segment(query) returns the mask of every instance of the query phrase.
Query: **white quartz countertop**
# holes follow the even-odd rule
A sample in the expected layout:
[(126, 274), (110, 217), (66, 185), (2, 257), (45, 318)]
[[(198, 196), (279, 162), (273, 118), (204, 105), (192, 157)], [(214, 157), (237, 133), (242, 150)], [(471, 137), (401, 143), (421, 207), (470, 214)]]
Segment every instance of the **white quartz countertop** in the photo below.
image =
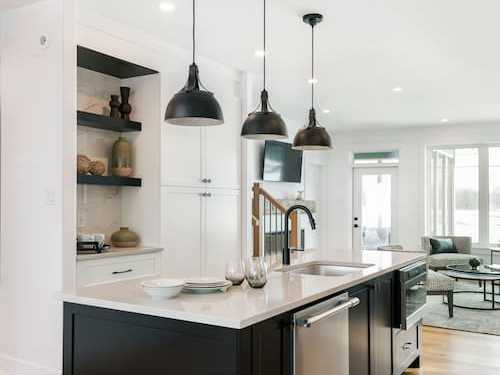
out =
[(231, 287), (227, 293), (205, 294), (181, 294), (175, 298), (159, 301), (153, 300), (142, 291), (141, 282), (146, 279), (137, 279), (81, 288), (73, 292), (60, 294), (60, 299), (67, 302), (148, 315), (238, 329), (244, 328), (269, 318), (362, 283), (383, 274), (403, 267), (416, 261), (424, 259), (425, 253), (410, 252), (366, 251), (356, 253), (343, 253), (335, 252), (307, 251), (303, 253), (293, 253), (292, 264), (306, 263), (313, 261), (331, 261), (351, 263), (368, 263), (374, 265), (343, 276), (335, 277), (296, 274), (277, 271), (270, 273), (268, 282), (263, 289), (252, 289), (244, 282), (242, 286)]
[(77, 254), (77, 261), (95, 260), (98, 259), (117, 257), (146, 254), (151, 253), (160, 252), (164, 249), (160, 247), (141, 247), (121, 248), (113, 247), (100, 253), (81, 254)]

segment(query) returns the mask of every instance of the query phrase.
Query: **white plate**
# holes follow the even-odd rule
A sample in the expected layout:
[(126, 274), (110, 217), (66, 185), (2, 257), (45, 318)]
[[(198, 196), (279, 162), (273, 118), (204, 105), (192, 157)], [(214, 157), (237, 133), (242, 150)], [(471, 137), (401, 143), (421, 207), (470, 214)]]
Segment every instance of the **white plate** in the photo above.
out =
[(227, 280), (213, 277), (203, 277), (201, 278), (197, 278), (187, 279), (186, 282), (187, 285), (217, 285), (217, 286), (221, 285), (225, 285)]
[(190, 293), (200, 293), (198, 294), (205, 293), (226, 292), (232, 285), (231, 281), (226, 281), (224, 285), (223, 286), (207, 287), (202, 287), (204, 286), (198, 287), (190, 286), (186, 285), (182, 290), (183, 292)]

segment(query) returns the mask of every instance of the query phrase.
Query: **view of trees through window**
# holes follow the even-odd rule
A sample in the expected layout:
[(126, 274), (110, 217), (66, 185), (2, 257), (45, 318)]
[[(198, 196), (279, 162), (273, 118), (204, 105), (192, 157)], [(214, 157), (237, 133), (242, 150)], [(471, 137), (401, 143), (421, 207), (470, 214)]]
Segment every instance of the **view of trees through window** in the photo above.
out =
[(470, 236), (474, 243), (479, 243), (485, 246), (500, 243), (500, 146), (480, 145), (482, 146), (447, 148), (449, 147), (435, 148), (431, 149), (429, 161), (429, 206), (429, 226), (431, 234), (444, 235), (448, 234)]

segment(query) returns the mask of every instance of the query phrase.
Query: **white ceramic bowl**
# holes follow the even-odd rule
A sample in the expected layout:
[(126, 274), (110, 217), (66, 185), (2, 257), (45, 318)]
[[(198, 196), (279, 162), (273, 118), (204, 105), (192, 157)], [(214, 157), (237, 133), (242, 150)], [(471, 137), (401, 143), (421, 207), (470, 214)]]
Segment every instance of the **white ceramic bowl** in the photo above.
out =
[(185, 280), (173, 279), (156, 279), (152, 280), (143, 281), (141, 284), (143, 288), (144, 292), (151, 296), (153, 299), (158, 300), (175, 297), (181, 292), (185, 284)]

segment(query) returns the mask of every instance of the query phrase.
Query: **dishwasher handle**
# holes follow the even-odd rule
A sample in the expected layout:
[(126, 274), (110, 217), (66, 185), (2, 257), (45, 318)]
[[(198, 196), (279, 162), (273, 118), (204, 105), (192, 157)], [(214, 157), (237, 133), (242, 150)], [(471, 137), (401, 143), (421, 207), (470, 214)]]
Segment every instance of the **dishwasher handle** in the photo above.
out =
[(318, 314), (308, 318), (302, 319), (296, 321), (296, 325), (300, 327), (309, 328), (314, 324), (324, 319), (326, 319), (341, 312), (354, 307), (358, 305), (360, 302), (359, 298), (355, 297), (345, 302), (338, 305), (332, 308)]

